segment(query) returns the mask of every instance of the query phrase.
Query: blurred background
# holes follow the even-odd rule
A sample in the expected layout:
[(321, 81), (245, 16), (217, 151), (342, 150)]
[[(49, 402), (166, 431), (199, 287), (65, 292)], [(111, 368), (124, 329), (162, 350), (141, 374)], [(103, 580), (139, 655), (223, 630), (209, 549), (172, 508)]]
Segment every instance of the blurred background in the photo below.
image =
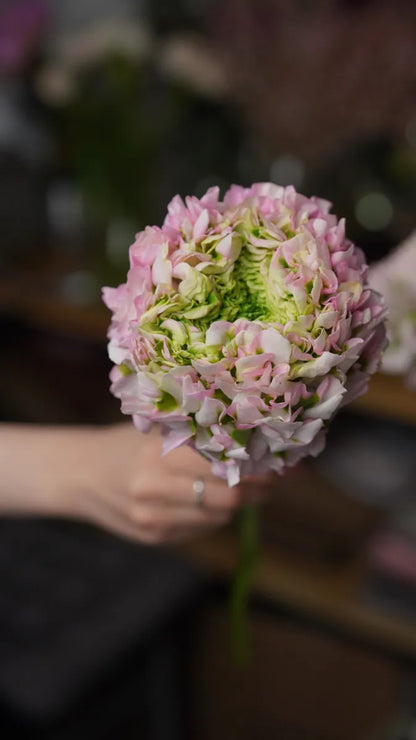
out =
[(414, 740), (416, 736), (416, 236), (416, 5), (410, 0), (393, 3), (373, 0), (205, 0), (0, 0), (0, 312), (1, 346), (0, 420), (5, 421), (102, 424), (120, 420), (118, 404), (110, 395), (105, 340), (108, 315), (100, 300), (101, 286), (123, 282), (132, 235), (149, 223), (161, 223), (169, 199), (177, 193), (202, 195), (208, 186), (269, 180), (332, 200), (336, 214), (347, 217), (347, 235), (363, 248), (371, 265), (386, 265), (388, 281), (398, 245), (410, 237), (407, 266), (388, 293), (397, 320), (391, 331), (396, 359), (372, 380), (368, 394), (334, 421), (324, 454), (279, 479), (275, 497), (263, 513), (262, 548), (251, 614), (252, 660), (244, 670), (233, 665), (228, 639), (227, 590), (237, 554), (233, 529), (174, 551), (144, 549), (74, 522), (3, 519), (0, 523), (0, 728), (1, 738), (187, 740), (219, 740), (230, 737), (293, 740)]

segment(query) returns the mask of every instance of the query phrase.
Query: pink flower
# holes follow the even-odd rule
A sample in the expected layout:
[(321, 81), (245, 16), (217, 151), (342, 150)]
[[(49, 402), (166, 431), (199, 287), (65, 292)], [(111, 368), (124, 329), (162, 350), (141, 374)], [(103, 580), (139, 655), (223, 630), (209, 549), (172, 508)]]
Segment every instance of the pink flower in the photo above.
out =
[(119, 367), (112, 372), (112, 391), (121, 401), (122, 413), (131, 414), (137, 426), (145, 431), (155, 422), (162, 426), (165, 453), (184, 443), (192, 446), (213, 463), (213, 471), (235, 485), (242, 476), (271, 469), (281, 472), (307, 454), (318, 454), (324, 445), (326, 426), (343, 402), (365, 390), (369, 375), (376, 370), (385, 341), (384, 310), (380, 297), (367, 284), (367, 268), (362, 252), (345, 238), (345, 224), (329, 212), (330, 204), (317, 198), (307, 198), (290, 187), (285, 188), (269, 183), (258, 183), (249, 188), (233, 186), (220, 202), (218, 188), (212, 188), (201, 198), (172, 199), (163, 227), (147, 227), (130, 247), (130, 268), (126, 284), (114, 289), (104, 288), (104, 301), (113, 313), (109, 334), (109, 355)]
[[(416, 283), (415, 279), (416, 263), (416, 232), (409, 236), (400, 246), (385, 258), (370, 268), (369, 280), (373, 289), (380, 292), (384, 296), (388, 309), (387, 331), (389, 340), (389, 345), (383, 358), (382, 369), (384, 373), (403, 375), (410, 386), (416, 388)], [(371, 354), (371, 345), (367, 351)]]

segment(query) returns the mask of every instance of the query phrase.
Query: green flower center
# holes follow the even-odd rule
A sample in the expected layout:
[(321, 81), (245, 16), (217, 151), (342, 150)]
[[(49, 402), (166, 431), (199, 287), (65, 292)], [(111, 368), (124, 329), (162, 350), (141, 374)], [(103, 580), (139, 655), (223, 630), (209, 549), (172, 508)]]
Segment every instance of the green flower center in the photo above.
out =
[[(234, 323), (237, 319), (284, 324), (299, 317), (299, 312), (292, 294), (285, 288), (284, 281), (288, 266), (282, 258), (273, 270), (273, 278), (270, 274), (270, 265), (275, 249), (267, 246), (267, 234), (263, 234), (259, 227), (249, 230), (241, 226), (234, 234), (235, 260), (227, 260), (215, 251), (218, 242), (209, 237), (198, 245), (199, 251), (210, 256), (213, 260), (200, 271), (195, 269), (195, 251), (190, 252), (188, 274), (175, 288), (169, 289), (142, 318), (139, 330), (154, 341), (154, 359), (149, 363), (178, 364), (189, 364), (192, 359), (207, 357), (213, 361), (219, 358), (219, 348), (205, 346), (205, 333), (214, 321), (223, 320)], [(171, 362), (161, 357), (164, 339), (175, 362)], [(264, 246), (254, 246), (250, 240), (250, 235), (264, 239)]]
[[(254, 261), (248, 247), (243, 245), (240, 255), (227, 277), (227, 281), (217, 280), (217, 289), (222, 299), (219, 318), (230, 321), (241, 319), (265, 321), (276, 321), (276, 316), (268, 298), (266, 284), (261, 272), (259, 261)], [(262, 267), (268, 271), (271, 257), (269, 250), (262, 250), (265, 252), (262, 262)]]

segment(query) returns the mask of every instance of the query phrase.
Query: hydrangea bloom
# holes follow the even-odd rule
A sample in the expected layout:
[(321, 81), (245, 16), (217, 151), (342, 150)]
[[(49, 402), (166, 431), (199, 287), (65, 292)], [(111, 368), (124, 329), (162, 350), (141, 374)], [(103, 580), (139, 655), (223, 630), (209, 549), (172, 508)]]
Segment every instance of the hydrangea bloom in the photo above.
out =
[(416, 261), (416, 231), (387, 257), (371, 267), (369, 273), (369, 280), (372, 287), (383, 294), (388, 308), (387, 332), (389, 339), (389, 345), (382, 362), (382, 369), (385, 373), (404, 375), (409, 385), (416, 388), (416, 283), (415, 279)]
[(367, 266), (362, 252), (345, 238), (345, 223), (329, 213), (330, 203), (317, 198), (307, 198), (291, 188), (260, 182), (248, 188), (233, 185), (220, 202), (218, 188), (210, 188), (203, 197), (173, 198), (162, 227), (146, 227), (130, 248), (130, 268), (125, 285), (104, 289), (104, 302), (114, 312), (109, 332), (109, 355), (115, 365), (111, 373), (113, 394), (121, 400), (122, 413), (131, 414), (139, 430), (148, 431), (154, 421), (162, 425), (165, 452), (189, 443), (213, 463), (213, 471), (235, 485), (242, 475), (281, 470), (308, 454), (317, 455), (323, 448), (327, 423), (341, 405), (365, 391), (369, 375), (376, 370), (385, 341), (384, 312), (380, 296), (366, 284)]

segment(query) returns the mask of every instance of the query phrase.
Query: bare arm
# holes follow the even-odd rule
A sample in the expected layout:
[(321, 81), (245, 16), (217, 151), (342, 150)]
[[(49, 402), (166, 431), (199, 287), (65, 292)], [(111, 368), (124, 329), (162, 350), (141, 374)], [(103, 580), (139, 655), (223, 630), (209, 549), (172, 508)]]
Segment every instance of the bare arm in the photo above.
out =
[[(161, 457), (161, 441), (158, 433), (142, 435), (129, 423), (100, 428), (0, 424), (0, 513), (47, 515), (85, 519), (121, 535), (149, 544), (169, 542), (191, 537), (229, 521), (235, 509), (250, 500), (263, 499), (267, 494), (271, 479), (231, 489), (223, 482), (212, 476), (209, 464), (189, 448), (179, 448), (165, 457)], [(203, 477), (206, 489), (203, 507), (196, 507), (192, 495), (193, 480)]]

